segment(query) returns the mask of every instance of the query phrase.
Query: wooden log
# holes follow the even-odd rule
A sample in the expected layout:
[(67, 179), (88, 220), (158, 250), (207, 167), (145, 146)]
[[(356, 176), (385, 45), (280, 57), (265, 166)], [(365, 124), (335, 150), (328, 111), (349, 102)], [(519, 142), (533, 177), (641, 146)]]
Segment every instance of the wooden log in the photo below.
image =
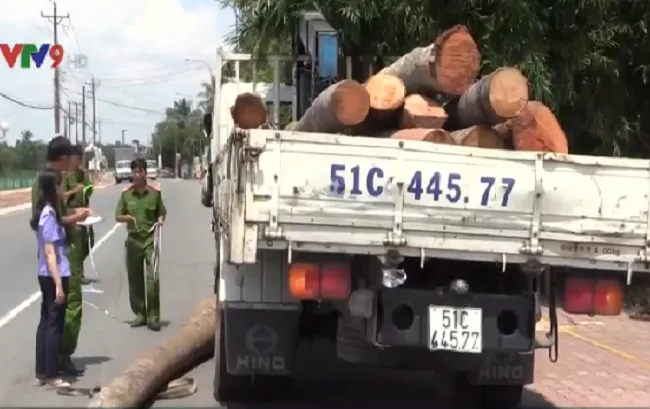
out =
[(411, 128), (409, 129), (402, 129), (395, 131), (389, 131), (390, 135), (387, 133), (381, 133), (385, 137), (389, 137), (393, 139), (412, 140), (424, 141), (436, 143), (454, 145), (455, 141), (451, 137), (448, 132), (441, 129), (433, 129)]
[(299, 122), (295, 121), (290, 123), (285, 126), (284, 130), (290, 131), (294, 131), (298, 123)]
[(376, 74), (369, 78), (364, 86), (369, 96), (370, 109), (383, 113), (391, 113), (403, 106), (406, 93), (406, 89), (403, 81), (396, 76), (384, 74)]
[(404, 82), (408, 94), (415, 93), (429, 94), (439, 92), (455, 95), (463, 93), (475, 80), (480, 68), (480, 53), (474, 40), (466, 27), (461, 25), (457, 25), (441, 33), (432, 44), (426, 47), (417, 47), (378, 73), (383, 74), (389, 74), (399, 77)]
[(507, 121), (493, 126), (493, 128), (500, 136), (504, 143), (504, 149), (509, 150), (515, 150), (513, 142), (512, 131), (512, 119)]
[(511, 120), (512, 133), (513, 143), (515, 150), (526, 151), (531, 151), (550, 152), (568, 154), (568, 143), (567, 138), (556, 118), (549, 108), (542, 103), (537, 101), (530, 101), (522, 112), (516, 117)]
[(267, 122), (267, 115), (266, 106), (259, 95), (247, 92), (237, 95), (234, 106), (231, 110), (231, 114), (234, 122), (239, 128), (246, 129), (253, 129), (261, 126)]
[(482, 78), (467, 89), (458, 100), (454, 112), (450, 109), (448, 113), (450, 117), (454, 116), (454, 122), (462, 128), (478, 125), (486, 125), (493, 126), (517, 115), (523, 110), (528, 100), (528, 87), (527, 80), (518, 69), (510, 67), (503, 67)]
[(369, 95), (365, 88), (355, 80), (344, 80), (330, 86), (322, 92), (318, 96), (295, 126), (295, 131), (306, 132), (340, 133), (348, 127), (357, 125), (363, 121), (368, 114), (370, 107)]
[(497, 149), (504, 149), (504, 142), (498, 132), (487, 126), (479, 125), (456, 131), (450, 133), (450, 137), (454, 140), (456, 144), (464, 146)]
[(343, 131), (351, 135), (371, 135), (381, 130), (396, 127), (399, 119), (400, 111), (404, 104), (405, 96), (405, 87), (401, 79), (392, 75), (378, 74), (369, 78), (364, 87), (369, 94), (370, 109), (365, 119), (359, 124)]
[(90, 400), (88, 407), (97, 408), (115, 408), (140, 407), (148, 399), (154, 395), (179, 374), (189, 369), (198, 363), (212, 356), (214, 352), (214, 337), (216, 330), (216, 304), (215, 297), (211, 296), (201, 302), (197, 307), (186, 324), (168, 340), (160, 345), (147, 351), (142, 357), (131, 364), (122, 375), (115, 378)]
[(418, 94), (411, 94), (405, 98), (404, 105), (399, 125), (401, 129), (416, 128), (426, 128), (433, 129), (442, 128), (446, 121), (448, 116), (442, 106), (434, 100), (425, 96)]

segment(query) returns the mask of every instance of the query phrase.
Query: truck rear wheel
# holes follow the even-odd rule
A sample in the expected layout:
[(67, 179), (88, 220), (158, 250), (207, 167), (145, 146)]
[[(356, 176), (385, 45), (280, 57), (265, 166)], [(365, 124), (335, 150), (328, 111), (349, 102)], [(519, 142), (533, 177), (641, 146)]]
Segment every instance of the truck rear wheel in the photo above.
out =
[(453, 372), (436, 376), (436, 391), (442, 406), (473, 409), (480, 407), (486, 409), (510, 409), (517, 408), (520, 404), (523, 392), (523, 385), (497, 385), (493, 384), (483, 385), (478, 385), (469, 383), (467, 373), (463, 372)]
[(482, 392), (483, 408), (490, 409), (506, 409), (518, 407), (520, 403), (521, 403), (524, 385), (482, 385)]
[(230, 374), (227, 369), (226, 346), (226, 339), (224, 333), (224, 320), (223, 313), (221, 310), (220, 315), (220, 324), (215, 335), (215, 356), (214, 397), (216, 401), (221, 402), (271, 401), (289, 399), (293, 392), (293, 376), (270, 376), (264, 375), (246, 376), (241, 376)]

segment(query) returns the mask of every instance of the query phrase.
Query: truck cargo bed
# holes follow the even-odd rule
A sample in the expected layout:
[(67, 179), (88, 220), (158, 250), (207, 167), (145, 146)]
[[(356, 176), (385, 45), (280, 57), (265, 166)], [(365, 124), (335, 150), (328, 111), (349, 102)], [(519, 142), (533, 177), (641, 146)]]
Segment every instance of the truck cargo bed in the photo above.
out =
[(217, 215), (229, 240), (231, 262), (255, 263), (257, 248), (290, 248), (294, 251), (382, 254), (389, 248), (397, 248), (404, 256), (433, 257), (514, 263), (535, 259), (546, 264), (590, 268), (647, 271), (650, 176), (650, 161), (642, 160), (519, 152), (440, 145), (425, 142), (325, 134), (264, 130), (234, 131), (219, 156), (219, 206)]

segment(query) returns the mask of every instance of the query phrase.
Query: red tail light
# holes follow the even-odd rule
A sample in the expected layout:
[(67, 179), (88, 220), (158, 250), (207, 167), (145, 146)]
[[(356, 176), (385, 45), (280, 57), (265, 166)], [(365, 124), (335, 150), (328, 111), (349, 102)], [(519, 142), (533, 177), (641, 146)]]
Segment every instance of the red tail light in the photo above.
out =
[(289, 289), (290, 293), (294, 298), (303, 299), (342, 300), (347, 299), (351, 291), (350, 268), (348, 264), (342, 263), (323, 264), (311, 263), (296, 263), (291, 265), (289, 272)]
[(623, 305), (623, 289), (621, 283), (616, 280), (607, 280), (603, 279), (596, 282), (594, 290), (594, 310), (597, 315), (612, 316), (620, 315)]
[(589, 314), (594, 312), (594, 282), (592, 279), (568, 277), (565, 282), (563, 302), (563, 307), (566, 312), (576, 314)]
[(610, 279), (568, 277), (565, 282), (563, 305), (565, 311), (575, 314), (590, 314), (610, 316), (620, 315), (623, 307), (623, 301), (624, 297), (622, 285), (618, 280)]

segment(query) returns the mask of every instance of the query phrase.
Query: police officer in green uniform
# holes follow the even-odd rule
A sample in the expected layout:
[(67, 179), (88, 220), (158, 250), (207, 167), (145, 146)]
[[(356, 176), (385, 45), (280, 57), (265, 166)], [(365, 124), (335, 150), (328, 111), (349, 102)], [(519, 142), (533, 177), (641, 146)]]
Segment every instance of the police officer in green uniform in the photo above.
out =
[[(81, 327), (82, 315), (82, 286), (84, 278), (84, 261), (90, 251), (88, 227), (73, 225), (67, 227), (66, 231), (69, 242), (69, 251), (68, 255), (71, 269), (69, 284), (68, 302), (65, 317), (65, 323), (61, 346), (61, 354), (68, 357), (73, 355), (77, 346)], [(68, 209), (88, 208), (89, 198), (92, 193), (92, 183), (81, 168), (83, 149), (77, 145), (72, 147), (69, 170), (63, 174), (62, 188), (65, 205)]]
[(157, 222), (160, 226), (165, 222), (166, 211), (159, 188), (148, 184), (146, 179), (147, 167), (146, 161), (140, 157), (131, 162), (131, 166), (133, 184), (123, 190), (116, 208), (116, 221), (127, 224), (128, 236), (125, 244), (130, 303), (135, 318), (131, 323), (132, 328), (146, 325), (152, 331), (160, 331), (160, 309), (158, 272), (154, 270), (154, 227)]
[[(60, 136), (55, 136), (48, 144), (46, 150), (46, 162), (45, 170), (54, 171), (62, 174), (70, 168), (70, 158), (74, 152), (70, 142), (67, 138)], [(85, 220), (90, 213), (89, 209), (81, 207), (76, 209), (69, 209), (64, 201), (58, 204), (60, 205), (62, 217), (62, 223), (66, 226), (67, 230), (74, 229), (77, 222)], [(63, 374), (77, 376), (84, 372), (77, 369), (70, 358), (74, 350), (61, 348), (60, 355), (60, 369)], [(37, 183), (32, 186), (31, 199), (32, 211), (40, 199), (38, 195), (39, 189)], [(70, 297), (70, 291), (67, 296)]]

